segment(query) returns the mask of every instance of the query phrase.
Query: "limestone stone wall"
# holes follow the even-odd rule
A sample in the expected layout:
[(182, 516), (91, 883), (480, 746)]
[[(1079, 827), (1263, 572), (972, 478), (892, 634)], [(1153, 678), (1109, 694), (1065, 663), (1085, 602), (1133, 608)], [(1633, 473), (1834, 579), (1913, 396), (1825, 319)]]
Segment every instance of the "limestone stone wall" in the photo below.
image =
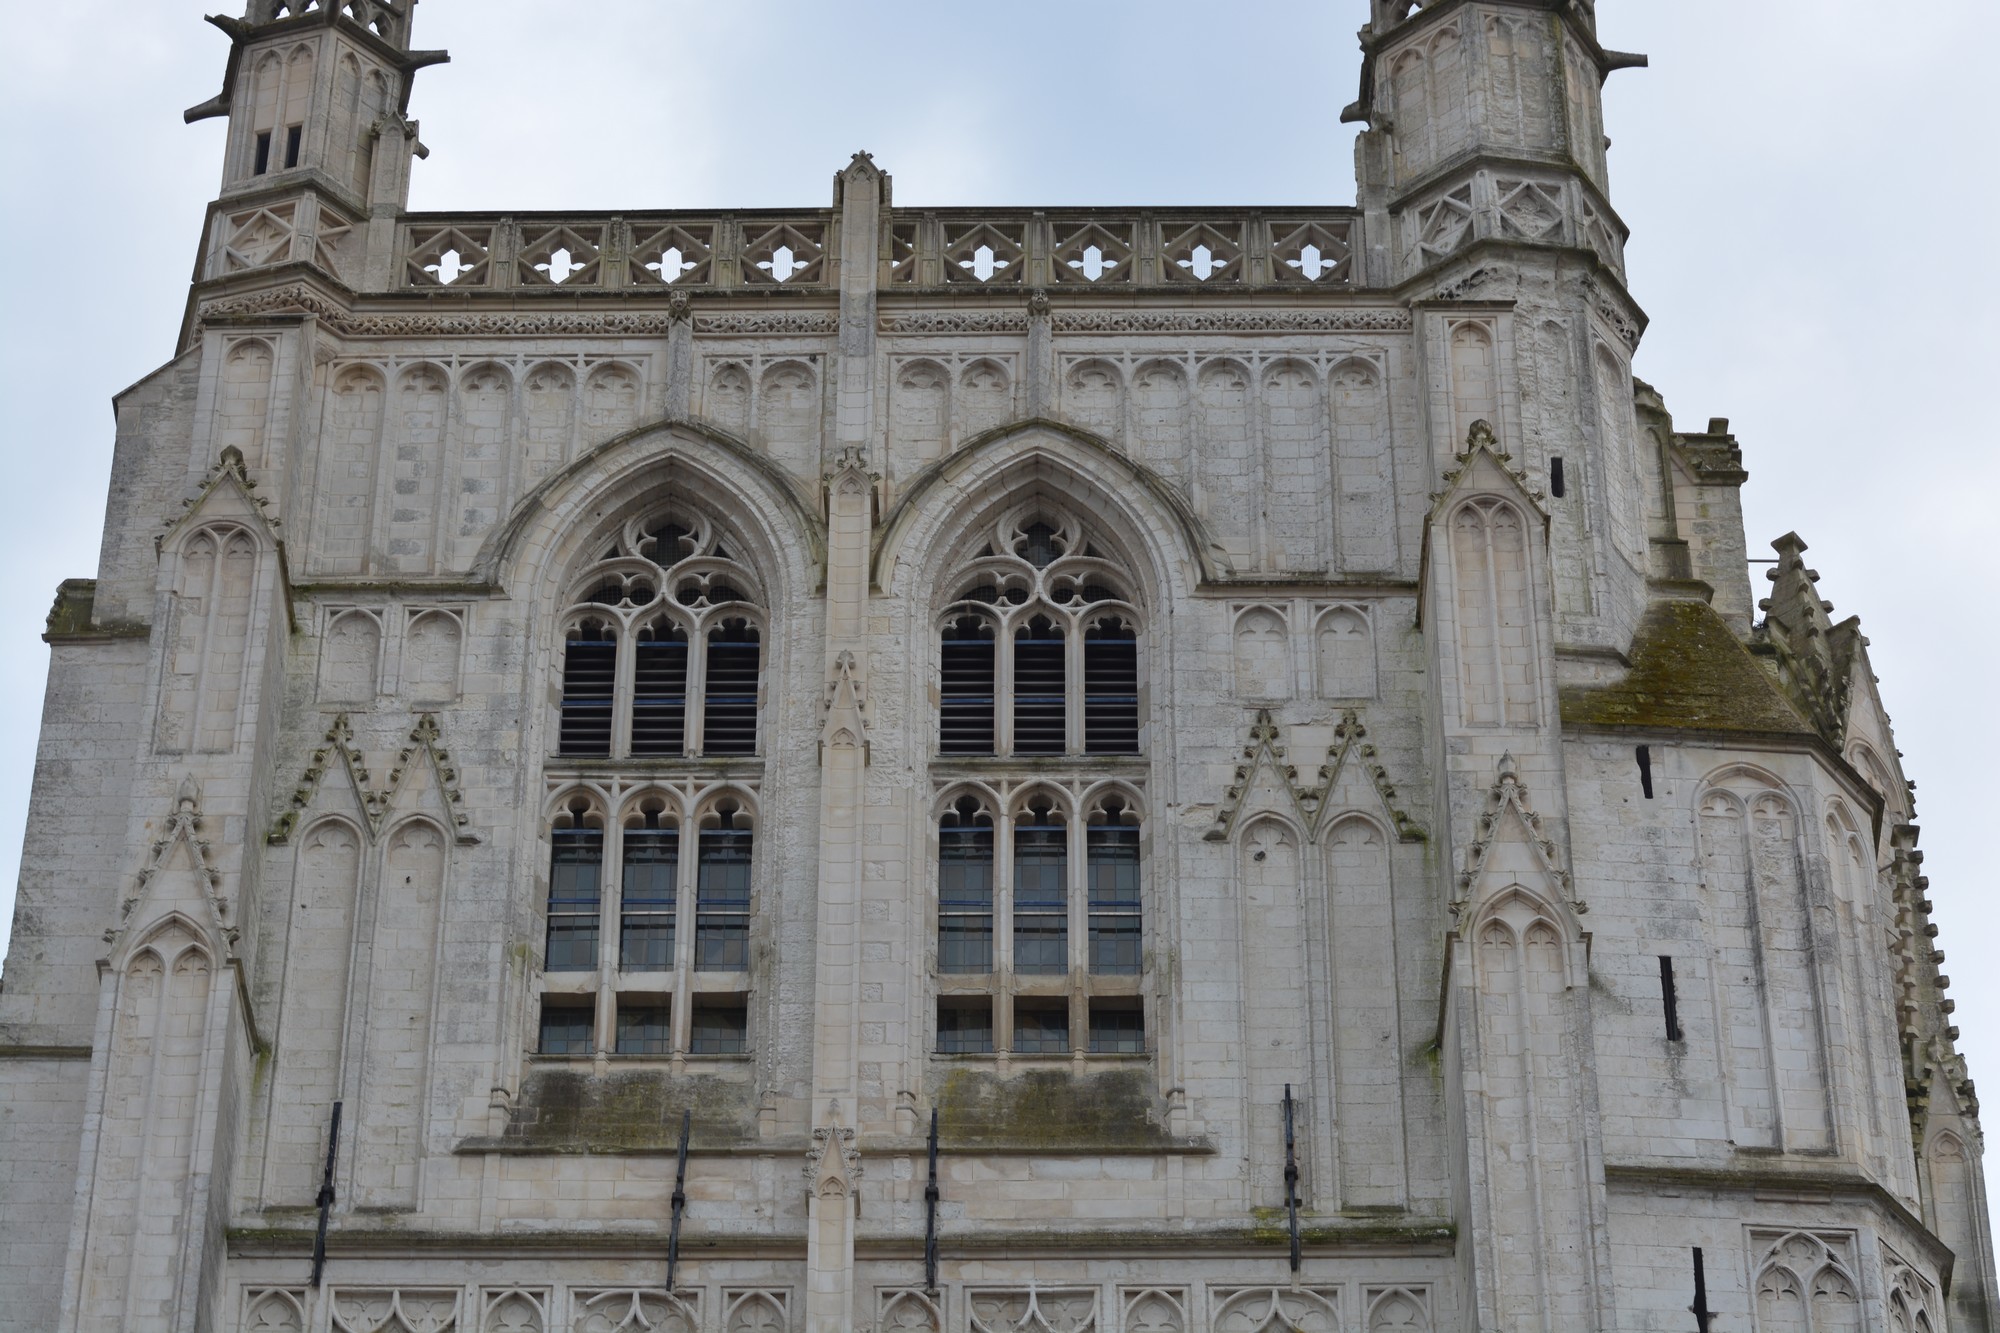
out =
[[(1833, 624), (1792, 535), (1753, 604), (1737, 498), (1745, 460), (1725, 421), (1684, 433), (1629, 368), (1645, 319), (1625, 290), (1596, 89), (1633, 58), (1599, 48), (1589, 3), (1374, 4), (1354, 209), (932, 210), (904, 205), (865, 153), (839, 172), (831, 207), (733, 214), (417, 215), (405, 203), (415, 124), (387, 107), (418, 66), (403, 8), (253, 2), (214, 113), (232, 118), (230, 158), (176, 357), (123, 395), (100, 570), (65, 584), (50, 619), (51, 683), (0, 1028), (3, 1328), (700, 1331), (1683, 1328), (1700, 1290), (1717, 1328), (1986, 1328), (1993, 1282), (1973, 1084), (1955, 1051), (1907, 789), (1855, 621)], [(311, 1283), (332, 1112), (342, 1109), (320, 1284)], [(661, 928), (666, 857), (675, 867), (672, 945)]]

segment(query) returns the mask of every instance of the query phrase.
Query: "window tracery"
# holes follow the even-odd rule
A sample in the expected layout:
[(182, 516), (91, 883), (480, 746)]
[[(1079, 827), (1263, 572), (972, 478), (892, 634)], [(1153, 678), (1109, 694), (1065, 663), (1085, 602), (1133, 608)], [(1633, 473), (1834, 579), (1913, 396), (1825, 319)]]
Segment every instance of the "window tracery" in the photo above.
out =
[(1012, 509), (1000, 519), (949, 582), (948, 602), (940, 621), (940, 752), (947, 755), (1132, 755), (1140, 752), (1139, 608), (1132, 579), (1119, 563), (1106, 557), (1074, 517), (1034, 503)]
[(564, 622), (564, 652), (557, 753), (575, 757), (739, 756), (756, 754), (765, 617), (755, 575), (731, 555), (732, 542), (710, 518), (692, 511), (672, 510), (627, 523), (601, 558), (576, 578)]

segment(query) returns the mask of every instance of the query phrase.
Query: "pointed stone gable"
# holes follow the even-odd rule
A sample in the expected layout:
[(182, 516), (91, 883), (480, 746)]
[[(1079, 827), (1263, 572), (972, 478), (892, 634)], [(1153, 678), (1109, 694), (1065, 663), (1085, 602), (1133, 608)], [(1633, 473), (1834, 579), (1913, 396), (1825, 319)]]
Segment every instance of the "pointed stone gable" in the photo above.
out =
[(1336, 740), (1320, 769), (1313, 799), (1326, 818), (1347, 811), (1372, 809), (1382, 816), (1401, 842), (1424, 842), (1428, 837), (1422, 826), (1406, 812), (1403, 801), (1382, 763), (1376, 747), (1367, 740), (1367, 731), (1356, 709), (1346, 709), (1336, 730)]
[(441, 743), (442, 735), (436, 714), (425, 712), (408, 735), (408, 742), (398, 753), (381, 788), (372, 788), (365, 757), (355, 744), (347, 713), (338, 714), (320, 746), (312, 751), (304, 771), (266, 839), (272, 845), (287, 845), (307, 811), (347, 804), (332, 791), (351, 797), (355, 805), (343, 812), (356, 816), (372, 840), (379, 836), (387, 820), (398, 813), (428, 813), (457, 830), (456, 838), (462, 845), (479, 842), (461, 808), (463, 797), (457, 786), (458, 772)]
[(268, 500), (257, 492), (256, 484), (247, 472), (242, 453), (232, 446), (225, 448), (198, 487), (195, 495), (183, 502), (183, 512), (166, 522), (156, 544), (167, 545), (180, 533), (198, 525), (219, 520), (235, 520), (262, 534), (266, 544), (275, 547), (280, 544), (279, 521), (268, 515)]
[(1515, 879), (1552, 895), (1552, 905), (1559, 904), (1579, 913), (1588, 910), (1584, 902), (1571, 894), (1571, 879), (1560, 849), (1544, 829), (1518, 773), (1516, 762), (1510, 754), (1500, 760), (1498, 778), (1488, 792), (1485, 810), (1479, 818), (1476, 835), (1468, 849), (1451, 908), (1456, 917), (1487, 888)]
[(1815, 588), (1820, 574), (1804, 565), (1802, 556), (1808, 545), (1794, 533), (1788, 533), (1771, 544), (1779, 557), (1777, 565), (1766, 574), (1773, 585), (1771, 595), (1757, 604), (1767, 614), (1757, 631), (1758, 643), (1775, 661), (1780, 682), (1799, 710), (1825, 739), (1837, 746), (1842, 742), (1846, 718), (1853, 640), (1859, 637), (1858, 621), (1852, 619), (1837, 626), (1831, 622), (1832, 604), (1819, 597)]
[(213, 864), (202, 811), (200, 786), (190, 774), (182, 779), (162, 835), (153, 843), (131, 893), (121, 902), (117, 921), (104, 931), (104, 940), (115, 948), (126, 940), (141, 938), (166, 917), (175, 916), (191, 924), (212, 948), (235, 941), (231, 900), (222, 893), (222, 875)]
[(1297, 787), (1297, 769), (1288, 759), (1279, 729), (1269, 709), (1259, 710), (1238, 764), (1212, 826), (1204, 836), (1210, 841), (1226, 841), (1244, 819), (1266, 813), (1279, 814), (1306, 830), (1312, 829), (1318, 801), (1308, 790)]

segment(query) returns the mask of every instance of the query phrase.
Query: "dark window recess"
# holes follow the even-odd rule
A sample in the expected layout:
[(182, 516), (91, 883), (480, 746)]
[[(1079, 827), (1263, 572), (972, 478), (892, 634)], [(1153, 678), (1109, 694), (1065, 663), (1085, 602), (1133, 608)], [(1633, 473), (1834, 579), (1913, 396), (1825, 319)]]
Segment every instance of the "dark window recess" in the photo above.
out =
[(719, 827), (702, 829), (699, 836), (699, 851), (694, 968), (698, 971), (747, 971), (751, 881), (752, 836), (745, 815), (726, 804), (718, 811)]
[(298, 167), (302, 140), (302, 125), (289, 126), (286, 132), (285, 161), (285, 168), (289, 169)]
[(937, 1050), (941, 1053), (985, 1054), (993, 1051), (992, 1003), (989, 997), (940, 998), (938, 1010)]
[(1564, 460), (1559, 456), (1551, 457), (1550, 470), (1550, 493), (1555, 498), (1562, 498), (1565, 494)]
[(1138, 999), (1092, 1000), (1089, 1009), (1089, 1049), (1092, 1053), (1121, 1054), (1143, 1054), (1146, 1048), (1143, 1009)]
[(268, 172), (270, 165), (270, 155), (272, 144), (272, 136), (270, 131), (262, 131), (257, 133), (255, 141), (253, 175), (262, 175)]
[[(1090, 972), (1101, 974), (1137, 974), (1141, 969), (1142, 932), (1138, 828), (1113, 824), (1087, 829), (1089, 961)], [(1105, 817), (1115, 821), (1123, 811), (1113, 797)]]
[(684, 751), (688, 644), (685, 632), (672, 625), (660, 624), (638, 632), (635, 650), (631, 753), (635, 755), (678, 755)]
[(565, 647), (559, 754), (578, 756), (606, 756), (610, 752), (617, 649), (609, 628), (588, 622), (572, 632)]
[(747, 1006), (743, 1001), (696, 1002), (693, 1008), (690, 1038), (690, 1053), (699, 1055), (742, 1054), (747, 1050)]
[(1070, 1050), (1067, 1004), (1062, 1001), (1027, 1000), (1017, 999), (1015, 1005), (1014, 1029), (1012, 1051), (1022, 1054), (1067, 1054)]
[(1066, 692), (1065, 644), (1061, 628), (1045, 617), (1036, 616), (1017, 632), (1014, 643), (1014, 754), (1063, 754), (1067, 747), (1065, 696)]
[(757, 700), (759, 665), (759, 637), (756, 629), (741, 619), (730, 619), (713, 628), (708, 634), (702, 749), (706, 755), (754, 755), (757, 737)]
[(679, 829), (660, 825), (658, 812), (646, 812), (643, 825), (627, 827), (623, 835), (623, 862), (621, 892), (620, 968), (638, 971), (665, 971), (674, 968)]
[(941, 640), (940, 752), (947, 754), (992, 755), (995, 742), (995, 646), (993, 625), (970, 615), (955, 620), (945, 627)]
[(1045, 522), (1036, 521), (1024, 530), (1024, 541), (1020, 549), (1021, 556), (1038, 569), (1045, 568), (1062, 554), (1056, 542), (1056, 530)]
[(544, 997), (540, 1017), (538, 1052), (549, 1055), (586, 1055), (592, 1052), (593, 1010), (591, 1004), (567, 998)]
[(1089, 754), (1137, 754), (1139, 729), (1137, 644), (1131, 628), (1115, 618), (1097, 623), (1086, 632), (1084, 644), (1085, 748)]
[(1692, 1252), (1692, 1262), (1694, 1289), (1694, 1299), (1689, 1311), (1694, 1315), (1697, 1333), (1710, 1333), (1712, 1316), (1708, 1306), (1703, 1254), (1701, 1247), (1693, 1247)]
[(614, 1050), (619, 1055), (664, 1055), (670, 1053), (671, 1035), (669, 1006), (664, 1002), (619, 1002)]
[(988, 973), (993, 967), (994, 829), (991, 818), (972, 797), (961, 799), (941, 820), (939, 831), (939, 879), (938, 968), (944, 973)]
[(647, 553), (656, 564), (663, 568), (669, 568), (694, 553), (691, 529), (674, 522), (668, 521), (648, 533), (653, 544)]
[(1670, 956), (1659, 956), (1660, 978), (1663, 1002), (1663, 1011), (1666, 1039), (1671, 1042), (1678, 1042), (1684, 1039), (1677, 1009), (1677, 992), (1673, 961)]
[(1636, 757), (1644, 799), (1654, 799), (1652, 767), (1652, 758), (1649, 745), (1641, 745), (1636, 748)]
[(553, 829), (545, 956), (546, 971), (588, 971), (597, 968), (603, 846), (602, 830), (584, 827)]
[(1013, 842), (1013, 928), (1015, 972), (1026, 975), (1062, 974), (1067, 971), (1067, 829), (1046, 800), (1039, 799), (1015, 822)]

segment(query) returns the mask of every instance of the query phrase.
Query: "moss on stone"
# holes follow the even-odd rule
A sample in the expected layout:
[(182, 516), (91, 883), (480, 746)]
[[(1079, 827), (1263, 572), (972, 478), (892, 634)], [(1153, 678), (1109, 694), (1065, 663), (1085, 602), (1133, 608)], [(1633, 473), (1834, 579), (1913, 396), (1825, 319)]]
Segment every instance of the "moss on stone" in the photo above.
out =
[(1613, 685), (1565, 688), (1561, 693), (1561, 716), (1565, 726), (1615, 726), (1680, 731), (1814, 735), (1777, 683), (1713, 609), (1703, 602), (1677, 599), (1656, 603), (1642, 619), (1630, 650), (1631, 667), (1625, 679)]
[(622, 1071), (600, 1078), (582, 1069), (544, 1068), (530, 1071), (516, 1100), (502, 1141), (488, 1145), (517, 1151), (565, 1153), (671, 1151), (677, 1146), (682, 1111), (692, 1111), (691, 1146), (713, 1150), (744, 1145), (756, 1139), (754, 1088), (749, 1083), (708, 1076), (673, 1077), (666, 1069)]
[(1153, 1091), (1150, 1069), (1140, 1068), (1113, 1070), (1078, 1076), (1064, 1070), (1031, 1070), (1002, 1078), (991, 1070), (959, 1067), (945, 1072), (935, 1093), (942, 1139), (955, 1149), (977, 1148), (1128, 1151), (1181, 1146), (1165, 1127), (1164, 1103)]

